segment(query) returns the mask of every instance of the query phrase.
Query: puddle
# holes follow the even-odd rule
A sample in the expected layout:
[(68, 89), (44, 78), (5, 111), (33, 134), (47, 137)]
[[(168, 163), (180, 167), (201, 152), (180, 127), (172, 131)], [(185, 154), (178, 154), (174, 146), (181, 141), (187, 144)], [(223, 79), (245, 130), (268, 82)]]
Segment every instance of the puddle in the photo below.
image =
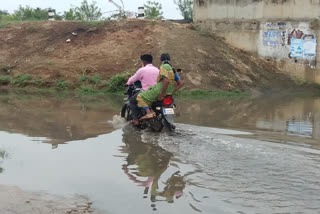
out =
[(17, 186), (25, 191), (39, 192), (68, 197), (82, 195), (93, 202), (93, 207), (105, 213), (206, 213), (317, 213), (320, 209), (320, 173), (319, 126), (320, 100), (316, 98), (292, 99), (274, 97), (259, 99), (215, 100), (199, 101), (187, 104), (187, 100), (178, 102), (177, 117), (177, 131), (171, 134), (136, 130), (116, 115), (119, 107), (107, 97), (96, 100), (84, 100), (72, 98), (65, 98), (32, 96), (27, 98), (0, 96), (0, 185)]

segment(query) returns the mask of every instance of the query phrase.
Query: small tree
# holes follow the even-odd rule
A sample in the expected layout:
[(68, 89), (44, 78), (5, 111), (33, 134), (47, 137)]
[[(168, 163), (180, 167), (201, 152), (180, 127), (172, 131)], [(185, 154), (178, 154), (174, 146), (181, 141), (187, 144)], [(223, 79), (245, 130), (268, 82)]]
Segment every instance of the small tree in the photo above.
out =
[(184, 20), (192, 20), (193, 18), (193, 0), (174, 0), (174, 3), (178, 6), (178, 10), (179, 8), (181, 14), (184, 18)]
[(31, 19), (32, 17), (33, 9), (30, 7), (29, 6), (23, 7), (20, 5), (18, 9), (14, 11), (14, 17), (19, 20), (24, 20)]
[(66, 20), (77, 20), (75, 8), (70, 8), (69, 11), (64, 11), (63, 18)]
[(47, 9), (35, 8), (37, 9), (33, 9), (32, 18), (32, 19), (41, 20), (47, 20), (48, 18), (48, 11)]
[(2, 21), (2, 17), (6, 17), (9, 16), (9, 15), (8, 11), (4, 10), (0, 10), (0, 21)]
[(23, 7), (20, 5), (18, 9), (19, 10), (15, 10), (13, 16), (18, 20), (47, 20), (48, 18), (48, 11), (45, 9), (38, 8), (34, 9), (28, 6), (24, 7)]
[(163, 17), (162, 7), (161, 3), (153, 1), (147, 1), (147, 4), (144, 5), (145, 9), (145, 18), (150, 19), (162, 19)]
[(75, 13), (76, 19), (87, 21), (99, 20), (102, 16), (101, 9), (95, 4), (97, 4), (94, 0), (90, 5), (87, 0), (83, 0), (80, 7), (76, 7), (75, 9)]
[(8, 11), (6, 10), (0, 10), (0, 16), (4, 15), (5, 16), (9, 15)]

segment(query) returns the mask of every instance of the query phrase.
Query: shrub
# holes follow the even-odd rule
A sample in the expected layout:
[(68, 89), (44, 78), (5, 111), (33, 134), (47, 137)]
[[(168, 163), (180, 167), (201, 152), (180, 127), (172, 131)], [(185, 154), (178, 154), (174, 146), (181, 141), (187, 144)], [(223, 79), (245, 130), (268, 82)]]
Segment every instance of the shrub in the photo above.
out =
[(11, 76), (3, 75), (1, 75), (0, 78), (0, 85), (7, 85), (11, 83)]
[(81, 83), (82, 83), (88, 80), (88, 77), (84, 75), (82, 75), (82, 77), (81, 75), (79, 79)]
[(90, 86), (84, 86), (80, 88), (80, 92), (83, 93), (88, 94), (92, 94), (97, 92), (97, 90), (96, 90)]
[(28, 74), (22, 74), (24, 75), (20, 75), (13, 78), (12, 83), (14, 85), (18, 86), (23, 87), (29, 84), (29, 81), (32, 79), (30, 75)]
[(100, 83), (101, 79), (102, 78), (98, 75), (94, 76), (89, 79), (90, 81), (90, 83), (92, 83), (96, 85), (98, 85)]
[(61, 89), (68, 89), (71, 85), (72, 84), (68, 82), (62, 79), (60, 80), (56, 83), (56, 88)]
[(106, 90), (109, 92), (117, 92), (125, 90), (125, 84), (129, 76), (129, 74), (127, 73), (123, 74), (119, 74), (114, 76), (106, 82)]
[(44, 84), (43, 80), (39, 79), (33, 79), (28, 81), (29, 85), (39, 86), (43, 86)]

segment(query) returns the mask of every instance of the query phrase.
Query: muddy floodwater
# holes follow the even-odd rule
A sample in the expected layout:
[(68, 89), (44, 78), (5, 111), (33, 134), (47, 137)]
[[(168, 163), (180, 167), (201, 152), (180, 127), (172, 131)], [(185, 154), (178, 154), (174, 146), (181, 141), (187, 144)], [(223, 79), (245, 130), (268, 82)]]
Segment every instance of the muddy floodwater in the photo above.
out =
[[(177, 100), (176, 118), (177, 130), (173, 133), (153, 133), (147, 130), (140, 131), (124, 123), (117, 115), (121, 106), (121, 97), (70, 97), (65, 95), (16, 93), (0, 91), (0, 186), (15, 187), (27, 192), (45, 193), (67, 198), (77, 196), (88, 198), (93, 203), (92, 208), (103, 213), (121, 214), (132, 213), (179, 213), (183, 214), (198, 213), (320, 213), (320, 98), (305, 96), (281, 95), (255, 98), (191, 100)], [(4, 201), (0, 201), (0, 209), (6, 210)], [(33, 206), (29, 201), (27, 206)]]

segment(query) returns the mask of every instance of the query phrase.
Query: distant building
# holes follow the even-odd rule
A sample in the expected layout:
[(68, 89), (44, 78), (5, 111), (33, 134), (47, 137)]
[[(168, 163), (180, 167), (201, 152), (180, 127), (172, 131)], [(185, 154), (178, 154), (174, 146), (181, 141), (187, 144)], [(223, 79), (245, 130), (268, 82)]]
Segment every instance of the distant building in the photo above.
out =
[(48, 20), (53, 21), (55, 20), (55, 16), (56, 12), (54, 9), (48, 9)]
[(270, 59), (275, 59), (279, 67), (291, 72), (294, 75), (302, 77), (308, 80), (315, 81), (320, 83), (320, 66), (319, 26), (320, 6), (320, 0), (221, 0), (195, 0), (194, 5), (194, 24), (203, 31), (213, 32), (226, 38), (226, 41), (235, 46), (256, 53), (260, 56)]

